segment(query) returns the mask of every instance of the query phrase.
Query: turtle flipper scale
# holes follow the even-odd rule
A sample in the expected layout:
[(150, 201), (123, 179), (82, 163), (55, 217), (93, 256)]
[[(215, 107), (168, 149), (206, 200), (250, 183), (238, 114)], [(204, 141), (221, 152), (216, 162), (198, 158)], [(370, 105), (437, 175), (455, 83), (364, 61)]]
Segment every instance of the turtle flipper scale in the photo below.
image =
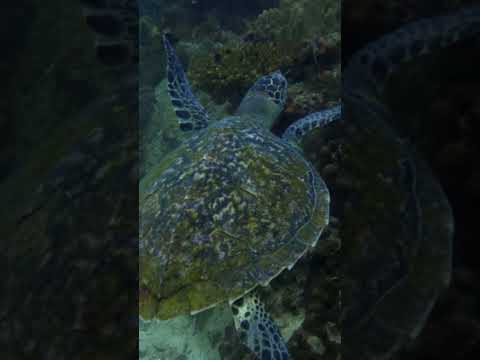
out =
[(330, 123), (341, 119), (342, 111), (341, 105), (339, 105), (334, 107), (317, 112), (311, 114), (305, 117), (298, 120), (289, 126), (283, 134), (282, 138), (289, 141), (296, 141), (298, 140), (312, 130), (316, 128), (322, 127), (327, 125)]
[(277, 326), (265, 310), (265, 306), (254, 292), (245, 296), (231, 305), (234, 316), (235, 326), (241, 340), (251, 351), (255, 353), (260, 360), (289, 360), (291, 359), (285, 342)]
[(263, 76), (256, 81), (251, 87), (248, 91), (245, 97), (245, 99), (258, 94), (262, 94), (267, 97), (275, 103), (283, 107), (285, 103), (287, 95), (287, 88), (286, 83), (287, 81), (280, 71), (276, 71), (268, 75)]
[(178, 120), (180, 129), (185, 131), (202, 129), (208, 126), (209, 118), (206, 111), (193, 94), (189, 83), (182, 66), (177, 56), (173, 47), (164, 33), (163, 37), (164, 45), (167, 56), (167, 82), (168, 92)]

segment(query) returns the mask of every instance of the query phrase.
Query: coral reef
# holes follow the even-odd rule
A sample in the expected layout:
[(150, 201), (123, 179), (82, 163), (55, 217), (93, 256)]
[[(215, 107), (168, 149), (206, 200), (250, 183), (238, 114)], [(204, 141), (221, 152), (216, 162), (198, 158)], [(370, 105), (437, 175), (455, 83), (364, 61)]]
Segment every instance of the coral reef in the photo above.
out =
[(318, 110), (338, 104), (340, 96), (340, 73), (339, 69), (335, 69), (332, 71), (326, 71), (318, 74), (313, 78), (317, 81), (314, 81), (315, 85), (311, 85), (313, 81), (309, 82), (300, 82), (293, 84), (289, 87), (289, 98), (286, 106), (284, 115), (290, 122), (301, 117), (305, 116), (310, 113)]
[[(290, 80), (299, 81), (306, 79), (309, 85), (318, 86), (318, 77), (325, 69), (339, 63), (340, 28), (339, 23), (340, 5), (338, 1), (320, 1), (304, 0), (300, 1), (282, 0), (279, 8), (265, 9), (258, 17), (246, 22), (246, 31), (241, 38), (232, 36), (212, 44), (212, 49), (207, 55), (193, 56), (189, 73), (194, 86), (207, 90), (217, 99), (233, 98), (238, 101), (240, 97), (256, 79), (262, 75), (279, 69), (286, 73)], [(215, 37), (219, 38), (223, 31), (219, 31), (215, 22), (210, 21), (195, 30), (197, 34), (203, 34), (211, 30)]]
[[(340, 87), (340, 67), (338, 62), (329, 69), (322, 64), (310, 61), (315, 55), (310, 48), (303, 43), (248, 42), (247, 42), (241, 42), (231, 45), (225, 45), (212, 53), (202, 56), (193, 57), (189, 73), (193, 86), (203, 89), (211, 93), (214, 98), (221, 100), (233, 97), (235, 103), (260, 76), (278, 70), (284, 72), (288, 77), (296, 79), (306, 79), (305, 84), (308, 90), (325, 93), (329, 99), (338, 98)], [(336, 50), (323, 48), (324, 53)]]
[[(158, 160), (181, 142), (182, 134), (178, 133), (174, 114), (169, 103), (164, 82), (159, 82), (164, 68), (163, 63), (159, 30), (168, 29), (180, 40), (175, 45), (196, 94), (214, 118), (221, 118), (227, 107), (233, 108), (254, 81), (264, 74), (280, 69), (288, 78), (292, 85), (286, 112), (292, 121), (309, 112), (321, 109), (338, 101), (340, 80), (339, 51), (339, 1), (320, 2), (309, 0), (296, 1), (284, 0), (278, 9), (270, 9), (245, 24), (243, 33), (227, 31), (222, 22), (211, 16), (199, 24), (190, 23), (190, 33), (183, 31), (178, 25), (144, 19), (144, 38), (148, 41), (140, 59), (143, 85), (152, 86), (152, 113), (141, 122), (141, 175), (145, 174)], [(264, 298), (273, 316), (277, 320), (282, 331), (290, 341), (292, 355), (296, 358), (310, 359), (321, 354), (330, 360), (338, 356), (338, 337), (333, 335), (337, 327), (338, 281), (330, 269), (337, 267), (338, 246), (327, 255), (336, 254), (328, 260), (317, 253), (313, 262), (323, 265), (309, 272), (312, 262), (308, 258), (277, 278), (264, 293)], [(218, 340), (221, 344), (219, 351), (223, 360), (251, 359), (249, 354), (241, 353), (235, 333), (231, 328), (230, 335), (219, 332)], [(140, 350), (143, 358), (158, 357), (158, 341), (155, 349), (146, 349), (147, 342), (143, 341)], [(220, 103), (226, 99), (231, 100), (233, 105), (215, 106), (213, 102)], [(197, 338), (205, 336), (204, 328), (198, 328)], [(328, 238), (338, 243), (338, 236), (332, 232)], [(200, 90), (207, 91), (211, 98), (203, 94)], [(199, 354), (198, 348), (191, 354)], [(265, 31), (265, 26), (269, 26), (271, 30)]]
[(253, 21), (247, 25), (250, 32), (278, 41), (287, 42), (300, 42), (307, 39), (312, 39), (318, 36), (322, 36), (335, 38), (340, 30), (338, 26), (340, 17), (340, 1), (336, 0), (326, 0), (322, 1), (314, 0), (281, 0), (279, 8), (272, 8), (264, 11)]
[(293, 64), (295, 54), (299, 46), (284, 48), (278, 46), (272, 42), (265, 42), (251, 43), (243, 42), (237, 44), (227, 45), (220, 48), (211, 55), (194, 58), (189, 71), (189, 76), (192, 81), (193, 86), (197, 86), (208, 91), (217, 98), (224, 98), (233, 96), (237, 98), (242, 95), (254, 81), (264, 74), (270, 73), (279, 69), (285, 69)]

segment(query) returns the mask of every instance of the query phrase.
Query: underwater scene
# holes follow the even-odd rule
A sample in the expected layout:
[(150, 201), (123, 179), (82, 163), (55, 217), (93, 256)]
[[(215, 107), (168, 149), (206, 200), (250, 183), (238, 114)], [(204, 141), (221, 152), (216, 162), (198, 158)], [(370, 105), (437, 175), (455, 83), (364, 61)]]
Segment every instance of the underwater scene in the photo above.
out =
[[(399, 104), (394, 94), (403, 84), (389, 91), (399, 72), (414, 71), (403, 64), (479, 34), (479, 7), (469, 7), (424, 19), (406, 13), (403, 26), (349, 53), (341, 43), (341, 2), (324, 0), (279, 1), (224, 2), (192, 2), (140, 1), (139, 47), (140, 129), (139, 348), (141, 359), (383, 359), (398, 356), (419, 336), (440, 296), (450, 284), (452, 273), (452, 245), (454, 220), (449, 200), (427, 161), (416, 148), (418, 119), (391, 111)], [(347, 3), (355, 22), (364, 10)], [(395, 16), (400, 4), (378, 9)]]
[(480, 51), (480, 0), (398, 0), (80, 0), (67, 3), (61, 0), (21, 0), (5, 3), (0, 15), (2, 95), (0, 99), (0, 222), (0, 359), (69, 360), (284, 360), (477, 359), (480, 352), (480, 268), (476, 248), (480, 198), (479, 139), (480, 133)]
[[(344, 1), (343, 15), (340, 1), (284, 0), (241, 2), (225, 1), (140, 1), (139, 48), (140, 133), (139, 348), (141, 359), (374, 359), (401, 358), (412, 349), (437, 302), (451, 283), (454, 223), (450, 201), (423, 154), (419, 115), (409, 114), (399, 95), (412, 84), (401, 76), (420, 79), (409, 62), (479, 36), (480, 7), (446, 8), (436, 16), (419, 16), (420, 7), (369, 3), (365, 7)], [(350, 43), (342, 44), (341, 20), (361, 23), (368, 10), (394, 23), (389, 33), (357, 47), (358, 35), (350, 33)]]
[[(283, 359), (317, 357), (338, 358), (341, 339), (339, 324), (340, 307), (338, 265), (340, 242), (334, 230), (315, 244), (329, 220), (329, 191), (313, 166), (323, 167), (312, 156), (304, 157), (299, 134), (340, 118), (340, 21), (341, 9), (339, 0), (212, 2), (142, 1), (140, 5), (139, 43), (140, 133), (140, 297), (139, 350), (141, 359)], [(297, 342), (297, 350), (286, 345), (288, 341)]]

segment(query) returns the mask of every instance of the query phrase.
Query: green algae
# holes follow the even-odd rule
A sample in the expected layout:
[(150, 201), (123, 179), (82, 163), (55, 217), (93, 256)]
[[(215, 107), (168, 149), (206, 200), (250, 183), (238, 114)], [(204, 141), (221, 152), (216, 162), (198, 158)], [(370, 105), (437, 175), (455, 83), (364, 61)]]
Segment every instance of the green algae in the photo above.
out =
[(214, 96), (223, 99), (232, 97), (237, 98), (242, 94), (261, 76), (292, 65), (294, 60), (295, 55), (299, 49), (299, 45), (285, 47), (281, 47), (277, 44), (273, 42), (263, 42), (259, 43), (242, 43), (227, 45), (219, 49), (214, 53), (206, 56), (202, 56), (192, 59), (191, 67), (189, 70), (189, 77), (194, 85), (208, 91)]
[(283, 0), (280, 7), (266, 10), (253, 20), (247, 22), (246, 31), (247, 37), (257, 39), (252, 41), (244, 41), (240, 39), (232, 39), (213, 49), (207, 54), (198, 54), (191, 57), (191, 66), (189, 70), (189, 77), (194, 85), (209, 92), (216, 98), (222, 99), (229, 98), (237, 100), (259, 77), (277, 70), (287, 71), (292, 68), (307, 68), (305, 78), (310, 79), (310, 73), (316, 76), (320, 71), (317, 64), (305, 66), (306, 58), (314, 57), (316, 63), (320, 51), (318, 42), (321, 38), (322, 46), (337, 47), (340, 43), (340, 30), (339, 23), (340, 7), (338, 1), (327, 1), (305, 0), (299, 1)]
[(281, 0), (279, 8), (273, 8), (265, 10), (255, 19), (247, 24), (248, 30), (253, 33), (281, 42), (294, 43), (299, 43), (320, 36), (331, 38), (332, 41), (338, 42), (340, 18), (340, 1), (336, 0)]

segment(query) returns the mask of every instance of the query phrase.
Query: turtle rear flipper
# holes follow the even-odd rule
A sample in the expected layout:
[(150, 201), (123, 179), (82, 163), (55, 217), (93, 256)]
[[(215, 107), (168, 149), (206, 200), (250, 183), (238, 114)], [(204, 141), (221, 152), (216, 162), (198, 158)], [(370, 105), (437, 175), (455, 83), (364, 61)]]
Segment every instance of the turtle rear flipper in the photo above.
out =
[(188, 80), (173, 47), (165, 34), (163, 36), (164, 45), (167, 57), (167, 70), (168, 92), (173, 106), (179, 122), (180, 129), (187, 131), (192, 130), (198, 130), (208, 127), (209, 119), (207, 112), (194, 95), (192, 91)]
[(256, 294), (249, 294), (232, 304), (232, 311), (234, 315), (235, 326), (242, 342), (253, 352), (257, 355), (258, 359), (263, 360), (289, 360), (290, 358), (285, 342), (277, 326), (266, 311), (264, 305)]

